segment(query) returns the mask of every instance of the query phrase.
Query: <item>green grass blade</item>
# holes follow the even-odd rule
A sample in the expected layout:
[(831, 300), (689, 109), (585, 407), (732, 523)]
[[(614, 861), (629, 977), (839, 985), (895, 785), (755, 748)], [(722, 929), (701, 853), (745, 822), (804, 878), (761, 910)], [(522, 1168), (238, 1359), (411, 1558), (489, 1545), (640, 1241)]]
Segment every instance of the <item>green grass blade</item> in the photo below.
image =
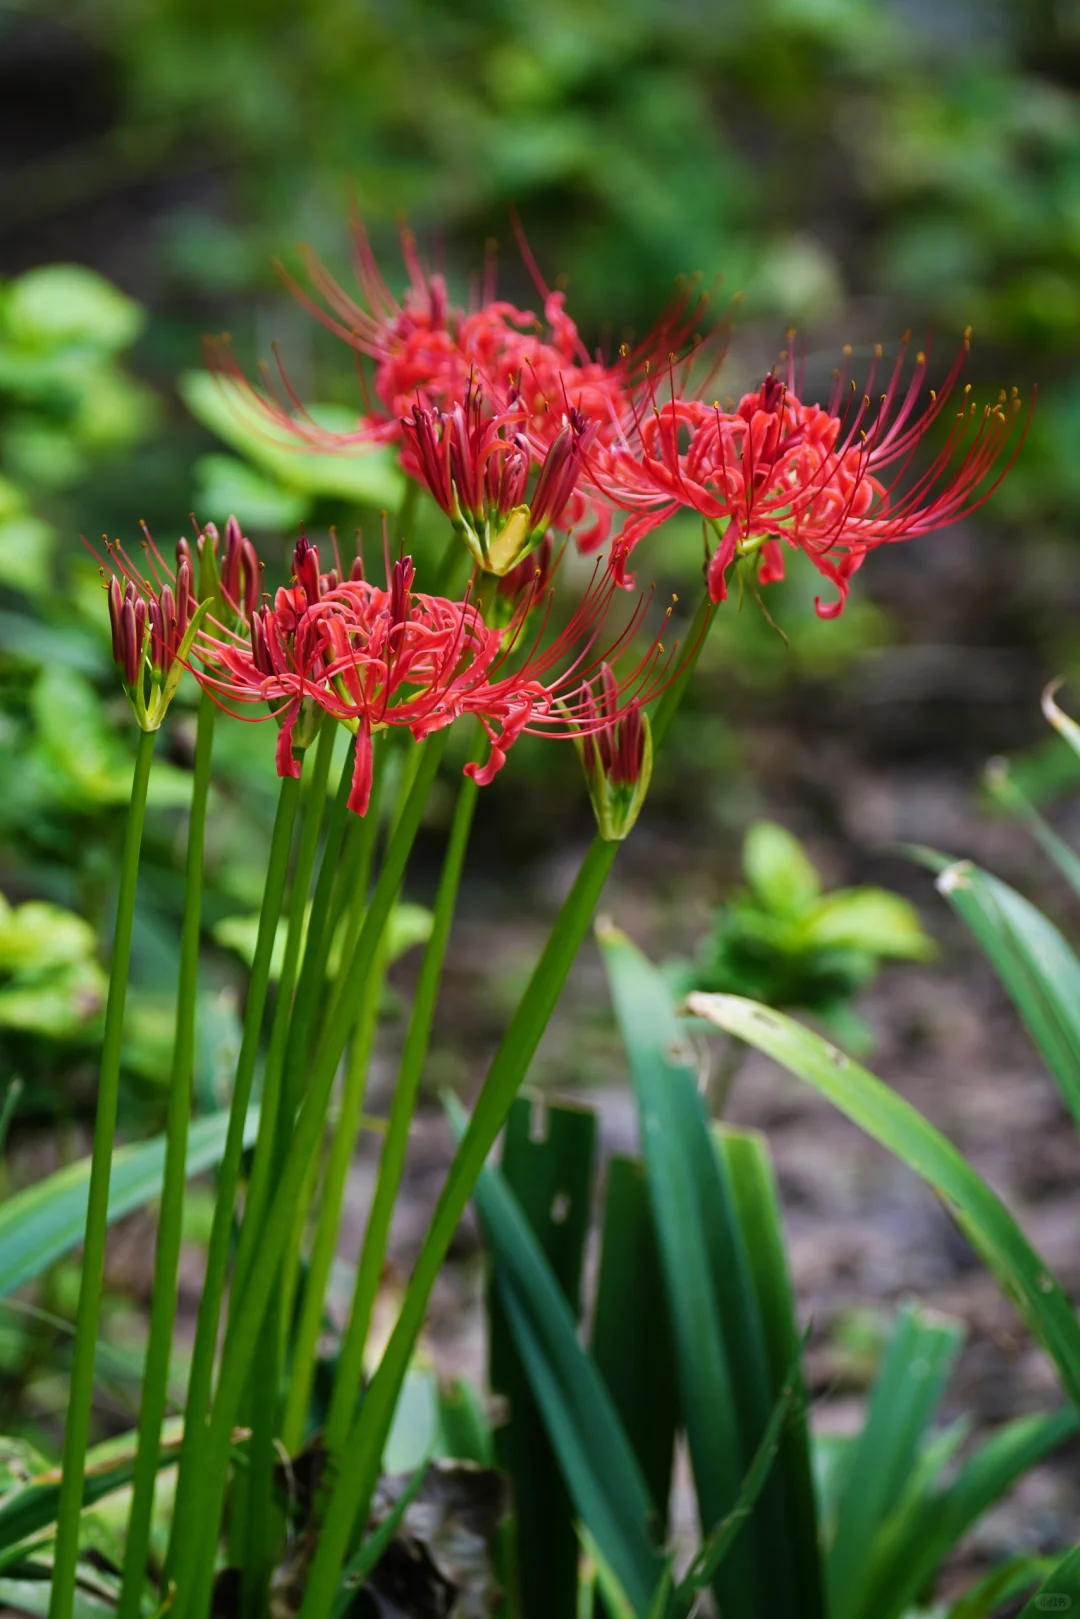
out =
[(607, 1386), (641, 1468), (651, 1498), (658, 1508), (661, 1532), (666, 1530), (678, 1412), (675, 1360), (665, 1288), (643, 1164), (636, 1160), (617, 1156), (609, 1160), (601, 1239), (601, 1255), (590, 1351)]
[(806, 1392), (803, 1381), (794, 1292), (789, 1274), (779, 1196), (766, 1138), (760, 1133), (720, 1126), (715, 1133), (725, 1155), (739, 1220), (747, 1237), (747, 1249), (763, 1325), (772, 1399), (779, 1400), (786, 1381), (794, 1385), (794, 1396), (788, 1422), (784, 1425), (774, 1471), (787, 1500), (791, 1540), (790, 1557), (801, 1602), (800, 1619), (825, 1619), (824, 1575), (819, 1544), (818, 1512), (811, 1457)]
[[(620, 1029), (626, 1046), (641, 1124), (642, 1148), (669, 1298), (682, 1415), (688, 1438), (703, 1530), (707, 1534), (732, 1511), (772, 1411), (763, 1330), (732, 1194), (708, 1128), (708, 1122), (667, 985), (641, 952), (619, 931), (608, 926), (599, 936)], [(777, 1617), (798, 1614), (783, 1494), (773, 1485), (763, 1493), (751, 1532), (741, 1536), (719, 1570), (716, 1596), (722, 1611), (737, 1614), (770, 1611)]]
[(1044, 1619), (1045, 1614), (1067, 1612), (1080, 1603), (1080, 1546), (1072, 1551), (1056, 1565), (1046, 1577), (1039, 1589), (1020, 1612), (1018, 1619)]
[[(0, 1568), (7, 1568), (14, 1559), (4, 1554), (15, 1550), (20, 1557), (22, 1544), (56, 1522), (60, 1493), (60, 1469), (56, 1468), (5, 1494), (0, 1500)], [(117, 1455), (114, 1443), (106, 1456), (88, 1454), (83, 1501), (84, 1508), (131, 1483), (135, 1467), (136, 1436), (131, 1433), (126, 1453)], [(159, 1468), (175, 1461), (179, 1438), (161, 1445), (158, 1461)]]
[(884, 1526), (873, 1549), (871, 1570), (858, 1611), (858, 1619), (899, 1619), (924, 1589), (945, 1558), (969, 1528), (1027, 1472), (1078, 1429), (1077, 1415), (1070, 1407), (1049, 1416), (1024, 1417), (1002, 1427), (971, 1455), (948, 1487), (925, 1493), (919, 1501)]
[(1041, 1584), (1053, 1567), (1053, 1560), (1042, 1556), (1021, 1554), (1000, 1565), (971, 1587), (949, 1608), (946, 1619), (990, 1619), (1005, 1603), (1023, 1598)]
[(687, 999), (690, 1011), (759, 1049), (812, 1085), (865, 1131), (926, 1180), (939, 1195), (1015, 1303), (1056, 1364), (1070, 1398), (1080, 1405), (1080, 1325), (1069, 1297), (1029, 1243), (1007, 1208), (948, 1140), (894, 1091), (797, 1022), (740, 997), (694, 994)]
[[(83, 1241), (91, 1164), (85, 1157), (12, 1196), (0, 1206), (0, 1297), (5, 1297), (39, 1275)], [(107, 1217), (110, 1223), (150, 1202), (161, 1192), (167, 1140), (162, 1134), (144, 1142), (120, 1147), (113, 1153)], [(224, 1151), (229, 1115), (224, 1110), (197, 1121), (190, 1130), (186, 1172), (189, 1179), (216, 1166)], [(244, 1144), (251, 1145), (257, 1129), (258, 1111), (252, 1108), (248, 1116)]]
[(1006, 761), (1000, 760), (989, 766), (985, 774), (987, 784), (995, 799), (1016, 818), (1028, 826), (1034, 838), (1076, 894), (1080, 895), (1080, 857), (1045, 820), (1015, 781)]
[[(791, 1414), (797, 1393), (794, 1374), (783, 1386), (750, 1468), (742, 1484), (734, 1507), (708, 1537), (674, 1595), (667, 1611), (666, 1619), (691, 1619), (700, 1593), (713, 1583), (717, 1570), (728, 1555), (738, 1533), (750, 1516), (771, 1472), (780, 1446), (782, 1434)], [(800, 1343), (793, 1366), (793, 1374), (798, 1370), (802, 1349)]]
[(937, 878), (937, 887), (968, 926), (997, 973), (1052, 1073), (1075, 1123), (1080, 1129), (1080, 962), (1059, 930), (1014, 889), (965, 860), (948, 866)]
[(880, 1528), (905, 1493), (964, 1337), (962, 1328), (955, 1322), (930, 1319), (921, 1309), (910, 1304), (901, 1310), (870, 1398), (865, 1424), (848, 1456), (827, 1563), (830, 1619), (852, 1619), (864, 1610), (874, 1540)]
[[(495, 1436), (499, 1463), (512, 1480), (515, 1509), (516, 1581), (524, 1619), (548, 1619), (548, 1615), (574, 1611), (578, 1579), (579, 1548), (573, 1505), (502, 1304), (496, 1271), (490, 1280), (489, 1303), (491, 1388), (508, 1401), (509, 1418)], [(579, 1312), (581, 1275), (595, 1157), (596, 1115), (581, 1107), (545, 1106), (519, 1097), (510, 1111), (504, 1135), (502, 1174), (576, 1319)], [(539, 1114), (543, 1134), (533, 1125)]]
[(358, 1551), (342, 1573), (338, 1597), (333, 1610), (332, 1619), (344, 1619), (354, 1605), (357, 1591), (376, 1567), (388, 1547), (411, 1504), (417, 1497), (426, 1477), (430, 1460), (429, 1455), (417, 1469), (391, 1511), (375, 1531), (363, 1541)]
[(636, 1612), (643, 1612), (663, 1571), (663, 1559), (650, 1542), (650, 1526), (657, 1516), (631, 1448), (599, 1372), (578, 1341), (576, 1321), (565, 1294), (526, 1217), (502, 1175), (489, 1166), (479, 1178), (473, 1198), (492, 1251), (498, 1289), (508, 1323), (578, 1513), (604, 1561), (610, 1566)]

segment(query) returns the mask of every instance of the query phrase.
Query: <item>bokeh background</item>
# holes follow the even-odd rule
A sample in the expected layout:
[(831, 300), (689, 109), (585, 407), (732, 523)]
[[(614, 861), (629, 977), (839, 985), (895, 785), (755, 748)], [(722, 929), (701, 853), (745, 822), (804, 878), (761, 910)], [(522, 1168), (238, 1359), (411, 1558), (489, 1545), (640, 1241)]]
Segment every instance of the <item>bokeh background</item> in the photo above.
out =
[[(298, 530), (378, 533), (378, 512), (401, 498), (392, 466), (276, 457), (235, 429), (198, 377), (203, 333), (228, 331), (249, 368), (275, 341), (304, 397), (356, 409), (352, 361), (299, 310), (271, 265), (306, 241), (348, 278), (347, 211), (358, 205), (394, 286), (402, 217), (462, 297), (493, 242), (503, 292), (528, 307), (537, 300), (512, 238), (512, 209), (592, 346), (646, 330), (683, 274), (701, 275), (722, 308), (739, 294), (725, 390), (736, 394), (768, 365), (796, 326), (812, 385), (849, 341), (858, 360), (912, 328), (943, 372), (970, 323), (975, 387), (1039, 386), (1039, 403), (1017, 468), (988, 509), (950, 531), (875, 555), (838, 624), (814, 619), (809, 569), (768, 595), (782, 637), (750, 603), (726, 607), (609, 897), (616, 916), (656, 956), (690, 953), (738, 875), (740, 836), (750, 816), (767, 812), (803, 837), (829, 882), (882, 881), (914, 898), (940, 951), (933, 967), (891, 967), (864, 1002), (879, 1069), (944, 1123), (1016, 1204), (1065, 1280), (1079, 1281), (1075, 1151), (1054, 1127), (1056, 1102), (999, 994), (920, 873), (894, 852), (907, 839), (976, 855), (1073, 924), (1039, 859), (979, 788), (985, 759), (1004, 752), (1064, 832), (1080, 832), (1070, 756), (1045, 740), (1037, 699), (1047, 677), (1080, 672), (1080, 11), (1071, 0), (563, 0), (528, 6), (504, 0), (107, 0), (31, 4), (0, 5), (0, 887), (11, 905), (47, 901), (34, 929), (0, 907), (0, 1067), (25, 1085), (2, 1175), (14, 1186), (82, 1148), (90, 1115), (116, 861), (134, 732), (110, 665), (104, 601), (79, 535), (137, 538), (140, 518), (170, 547), (193, 511), (220, 524), (232, 508), (281, 568)], [(910, 1289), (960, 1312), (977, 1328), (956, 1401), (992, 1418), (1048, 1396), (1046, 1371), (932, 1202), (829, 1114), (753, 1063), (739, 1079), (734, 1112), (770, 1128), (778, 1155), (803, 1303), (814, 1312), (819, 1391), (837, 1406), (867, 1341), (849, 1324)], [(482, 803), (429, 1083), (474, 1083), (591, 827), (572, 749), (522, 745)], [(218, 754), (197, 1084), (203, 1108), (220, 1101), (233, 1042), (246, 919), (256, 907), (274, 790), (269, 729), (233, 726)], [(170, 721), (141, 884), (122, 1126), (131, 1135), (160, 1124), (167, 1071), (192, 714), (180, 701)], [(622, 1146), (630, 1123), (596, 961), (584, 959), (536, 1067), (537, 1082), (604, 1096), (609, 1140)], [(53, 1444), (67, 1339), (39, 1317), (0, 1317), (0, 1421)], [(122, 1228), (110, 1264), (115, 1420), (133, 1400), (149, 1275), (144, 1226)], [(477, 1364), (467, 1237), (433, 1324), (446, 1363)], [(693, 525), (674, 524), (651, 541), (640, 572), (692, 600), (701, 541)], [(445, 1156), (445, 1133), (433, 1103), (395, 1240), (404, 1263)], [(1051, 1543), (1076, 1506), (1067, 1467), (1027, 1506), (1024, 1533)], [(425, 834), (413, 898), (429, 892), (453, 787), (449, 778)], [(38, 1304), (63, 1321), (73, 1306), (75, 1271), (59, 1266)], [(189, 1200), (190, 1290), (198, 1289), (199, 1193)], [(433, 514), (420, 512), (418, 550), (438, 542)], [(384, 1054), (371, 1083), (376, 1109), (392, 1069)], [(353, 1214), (362, 1212), (369, 1168), (359, 1163)], [(397, 1040), (391, 1001), (383, 1045)]]

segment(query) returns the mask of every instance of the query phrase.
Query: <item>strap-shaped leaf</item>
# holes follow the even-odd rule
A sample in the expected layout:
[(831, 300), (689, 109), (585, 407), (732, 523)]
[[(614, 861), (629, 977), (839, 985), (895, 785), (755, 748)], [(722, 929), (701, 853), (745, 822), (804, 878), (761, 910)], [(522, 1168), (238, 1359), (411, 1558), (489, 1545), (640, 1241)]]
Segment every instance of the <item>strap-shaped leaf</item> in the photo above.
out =
[[(29, 1539), (56, 1522), (60, 1491), (60, 1471), (58, 1467), (5, 1494), (0, 1500), (0, 1569), (7, 1568), (24, 1555), (23, 1546)], [(131, 1483), (135, 1460), (135, 1434), (130, 1434), (123, 1443), (110, 1442), (87, 1457), (83, 1501), (87, 1507)], [(180, 1438), (174, 1433), (161, 1446), (159, 1467), (175, 1461)]]
[[(515, 1586), (522, 1619), (547, 1619), (551, 1613), (572, 1612), (578, 1583), (579, 1546), (573, 1506), (501, 1302), (496, 1272), (492, 1279), (489, 1301), (491, 1388), (507, 1400), (509, 1416), (495, 1436), (499, 1464), (511, 1477), (515, 1510), (515, 1565), (503, 1582)], [(594, 1168), (596, 1115), (581, 1107), (546, 1105), (521, 1097), (513, 1103), (504, 1134), (502, 1172), (576, 1318)]]
[(642, 1470), (651, 1497), (659, 1510), (661, 1531), (666, 1528), (678, 1414), (676, 1373), (667, 1299), (644, 1168), (638, 1160), (615, 1155), (608, 1161), (601, 1240), (601, 1254), (594, 1306), (591, 1351), (613, 1399)]
[(966, 860), (946, 866), (936, 879), (938, 888), (967, 925), (995, 969), (1047, 1064), (1076, 1123), (1080, 1128), (1080, 962), (1060, 931), (1039, 911), (1011, 887)]
[(882, 1082), (794, 1020), (740, 997), (694, 994), (687, 999), (691, 1012), (758, 1048), (819, 1091), (865, 1131), (926, 1180), (947, 1205), (966, 1235), (1020, 1308), (1030, 1326), (1054, 1360), (1070, 1397), (1080, 1406), (1080, 1325), (1071, 1301), (1001, 1201), (954, 1146), (913, 1107)]
[(786, 1495), (791, 1542), (788, 1554), (800, 1600), (800, 1619), (825, 1619), (825, 1592), (807, 1413), (807, 1396), (802, 1374), (800, 1337), (795, 1310), (795, 1297), (789, 1273), (779, 1195), (767, 1140), (763, 1134), (719, 1125), (714, 1133), (726, 1160), (740, 1223), (747, 1236), (747, 1249), (762, 1320), (772, 1397), (779, 1402), (786, 1387), (793, 1389), (788, 1418), (783, 1425), (774, 1467), (778, 1486)]
[[(686, 1038), (664, 979), (622, 932), (607, 926), (598, 933), (635, 1090), (653, 1215), (667, 1285), (683, 1420), (687, 1433), (702, 1524), (707, 1535), (733, 1508), (773, 1411), (764, 1333), (745, 1243), (724, 1161), (711, 1137)], [(715, 1590), (721, 1611), (737, 1614), (769, 1611), (777, 1619), (799, 1619), (799, 1596), (790, 1557), (792, 1543), (783, 1491), (770, 1475), (747, 1533), (740, 1536), (719, 1568)]]
[[(650, 1527), (657, 1517), (632, 1450), (598, 1370), (578, 1341), (577, 1325), (569, 1304), (512, 1192), (499, 1172), (490, 1166), (483, 1169), (473, 1196), (490, 1244), (502, 1305), (580, 1518), (635, 1610), (643, 1613), (664, 1569), (663, 1558), (651, 1541)], [(457, 1126), (464, 1122), (459, 1108), (451, 1107)]]
[(948, 1486), (928, 1491), (883, 1526), (873, 1550), (872, 1564), (858, 1611), (858, 1619), (896, 1619), (905, 1613), (947, 1555), (979, 1517), (1006, 1493), (1023, 1475), (1078, 1429), (1077, 1415), (1070, 1407), (1051, 1415), (1020, 1418), (1000, 1428), (972, 1454)]
[(827, 1562), (830, 1619), (852, 1619), (863, 1610), (873, 1542), (883, 1522), (904, 1494), (964, 1337), (961, 1326), (949, 1320), (931, 1318), (916, 1306), (907, 1306), (901, 1311), (870, 1397), (866, 1423), (850, 1451)]
[[(84, 1235), (91, 1159), (85, 1157), (12, 1196), (0, 1206), (0, 1298), (39, 1275), (80, 1243)], [(113, 1153), (107, 1218), (112, 1222), (153, 1200), (160, 1193), (165, 1159), (165, 1135), (119, 1148)], [(227, 1110), (201, 1119), (191, 1126), (186, 1166), (188, 1178), (213, 1168), (223, 1156), (228, 1124)], [(250, 1111), (245, 1132), (245, 1145), (254, 1140), (258, 1119), (257, 1108)]]
[(1021, 1611), (1018, 1619), (1043, 1619), (1046, 1614), (1069, 1612), (1080, 1603), (1080, 1546), (1072, 1551), (1048, 1574), (1039, 1588)]

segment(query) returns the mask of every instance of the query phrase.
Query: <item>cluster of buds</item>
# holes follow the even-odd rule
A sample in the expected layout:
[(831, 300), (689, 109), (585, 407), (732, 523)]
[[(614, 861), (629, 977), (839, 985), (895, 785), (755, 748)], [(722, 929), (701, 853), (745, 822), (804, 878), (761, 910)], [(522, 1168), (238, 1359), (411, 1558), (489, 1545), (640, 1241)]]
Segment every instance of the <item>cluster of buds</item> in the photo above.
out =
[(575, 739), (600, 835), (606, 841), (622, 841), (636, 824), (649, 787), (653, 764), (653, 747), (649, 719), (639, 702), (620, 707), (620, 689), (611, 668), (605, 663), (600, 670), (597, 693), (590, 686), (582, 714), (583, 730)]
[(254, 545), (243, 533), (235, 516), (231, 514), (225, 525), (223, 557), (217, 526), (209, 521), (197, 534), (194, 548), (187, 539), (181, 539), (177, 545), (178, 566), (186, 562), (198, 580), (198, 598), (211, 604), (214, 618), (236, 624), (249, 623), (258, 608), (261, 590), (260, 565)]
[(478, 568), (501, 578), (511, 572), (564, 516), (581, 474), (583, 454), (596, 431), (573, 409), (539, 460), (539, 470), (531, 496), (527, 493), (533, 461), (528, 440), (520, 429), (523, 413), (513, 405), (503, 413), (489, 414), (481, 390), (471, 381), (463, 401), (446, 414), (417, 403), (403, 422), (407, 468), (422, 481), (465, 542)]
[(178, 564), (174, 580), (157, 586), (134, 578), (118, 546), (110, 548), (110, 555), (121, 563), (121, 576), (111, 573), (107, 583), (113, 655), (141, 729), (152, 732), (159, 728), (176, 691), (209, 603), (197, 603), (190, 557), (178, 549)]

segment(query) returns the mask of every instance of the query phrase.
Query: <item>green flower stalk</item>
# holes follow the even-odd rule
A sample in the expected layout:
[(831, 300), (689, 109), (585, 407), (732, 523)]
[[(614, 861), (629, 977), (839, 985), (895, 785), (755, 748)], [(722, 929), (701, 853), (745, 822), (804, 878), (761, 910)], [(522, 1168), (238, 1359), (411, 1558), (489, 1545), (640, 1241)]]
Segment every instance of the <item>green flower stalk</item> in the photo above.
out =
[(140, 730), (123, 850), (110, 981), (101, 1062), (80, 1289), (63, 1456), (55, 1554), (48, 1619), (72, 1619), (86, 1455), (88, 1446), (104, 1268), (111, 1163), (118, 1105), (122, 1041), (138, 869), (156, 727)]
[(150, 1327), (144, 1371), (137, 1456), (118, 1619), (139, 1619), (147, 1558), (162, 1426), (165, 1411), (175, 1315), (194, 1057), (206, 820), (216, 708), (204, 692), (199, 706), (187, 854), (184, 916), (182, 924), (175, 1034), (167, 1116), (166, 1154), (153, 1283)]

